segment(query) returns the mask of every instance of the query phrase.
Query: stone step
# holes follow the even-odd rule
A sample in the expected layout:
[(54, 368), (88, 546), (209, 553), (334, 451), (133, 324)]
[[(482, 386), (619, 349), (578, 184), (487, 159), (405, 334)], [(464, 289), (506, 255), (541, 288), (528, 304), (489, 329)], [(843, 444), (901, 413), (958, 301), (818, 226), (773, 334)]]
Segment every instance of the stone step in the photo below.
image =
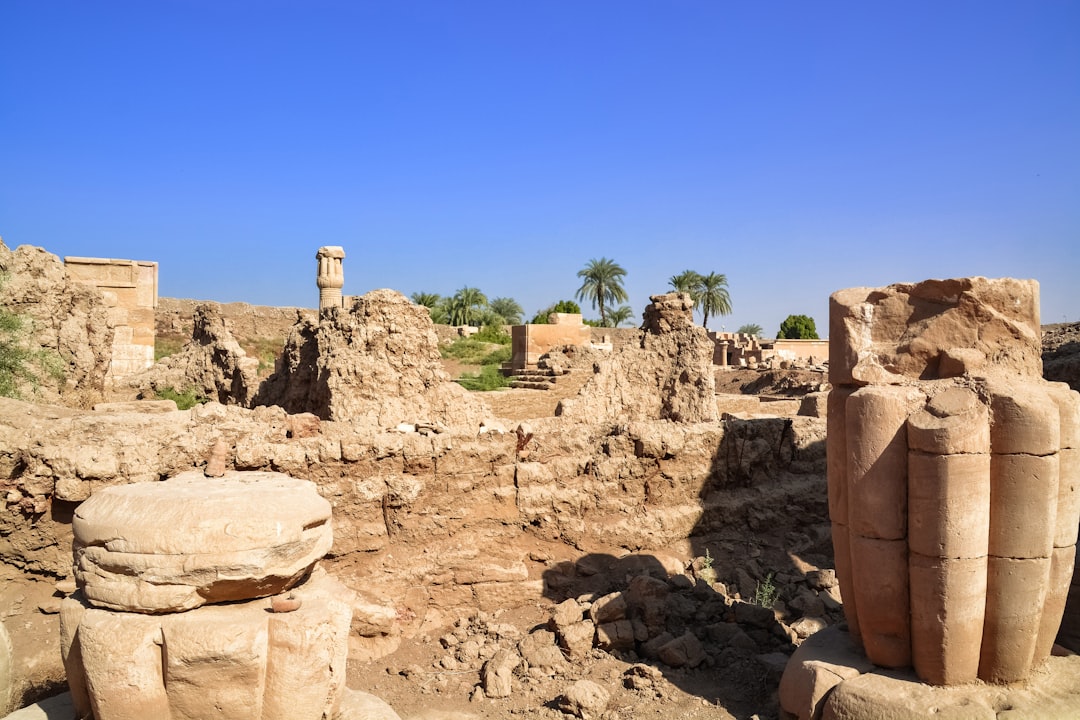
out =
[(511, 388), (521, 389), (544, 390), (549, 390), (554, 388), (553, 384), (549, 382), (536, 381), (530, 380), (513, 380), (510, 384)]
[(559, 377), (550, 371), (538, 370), (520, 370), (513, 372), (513, 377), (524, 380), (531, 380), (555, 382)]

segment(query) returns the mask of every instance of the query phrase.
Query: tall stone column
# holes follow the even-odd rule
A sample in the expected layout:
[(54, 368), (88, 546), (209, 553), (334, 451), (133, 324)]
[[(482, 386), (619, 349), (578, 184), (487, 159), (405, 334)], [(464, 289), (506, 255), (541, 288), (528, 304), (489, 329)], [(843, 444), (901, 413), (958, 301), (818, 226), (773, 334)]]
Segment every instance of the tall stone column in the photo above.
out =
[(343, 263), (345, 252), (341, 246), (324, 246), (319, 249), (316, 255), (317, 261), (317, 285), (320, 291), (319, 304), (319, 310), (342, 306), (342, 289), (344, 284)]
[(1080, 443), (1080, 396), (1063, 385), (1042, 380), (1037, 282), (1008, 279), (968, 278), (838, 291), (830, 298), (830, 391), (827, 440), (829, 499), (836, 564), (850, 633), (874, 664), (895, 668), (911, 666), (922, 681), (940, 686), (974, 682), (1010, 683), (1025, 680), (1049, 654), (1062, 617), (1075, 559), (1080, 498), (1074, 450)]

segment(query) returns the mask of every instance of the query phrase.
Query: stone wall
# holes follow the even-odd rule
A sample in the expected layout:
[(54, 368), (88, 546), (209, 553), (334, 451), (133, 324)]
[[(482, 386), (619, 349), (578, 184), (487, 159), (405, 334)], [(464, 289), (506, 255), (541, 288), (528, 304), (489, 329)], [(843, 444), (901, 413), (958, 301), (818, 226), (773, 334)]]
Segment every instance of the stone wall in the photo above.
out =
[(552, 322), (548, 324), (530, 324), (514, 326), (511, 331), (512, 343), (512, 352), (511, 367), (517, 371), (530, 366), (535, 366), (541, 355), (555, 347), (568, 345), (579, 346), (590, 342), (591, 335), (590, 328), (583, 324), (581, 314), (559, 313), (551, 313)]
[(111, 361), (107, 379), (112, 383), (152, 367), (154, 362), (155, 320), (158, 286), (158, 266), (157, 262), (77, 257), (64, 257), (64, 265), (70, 279), (98, 289), (104, 298), (114, 330)]
[(236, 337), (245, 339), (266, 338), (285, 338), (299, 319), (316, 319), (317, 310), (305, 308), (250, 305), (246, 303), (219, 303), (207, 301), (161, 297), (158, 301), (155, 317), (157, 333), (190, 337), (192, 333), (195, 308), (204, 305), (211, 307), (224, 318), (226, 326)]

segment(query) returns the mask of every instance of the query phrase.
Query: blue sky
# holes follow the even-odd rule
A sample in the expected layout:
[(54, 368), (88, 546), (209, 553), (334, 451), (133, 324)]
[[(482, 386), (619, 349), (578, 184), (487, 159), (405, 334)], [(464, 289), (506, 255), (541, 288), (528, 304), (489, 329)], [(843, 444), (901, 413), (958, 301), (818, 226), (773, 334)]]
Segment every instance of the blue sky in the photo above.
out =
[(591, 258), (612, 257), (627, 270), (626, 286), (635, 314), (684, 269), (727, 274), (735, 312), (710, 327), (758, 323), (772, 334), (790, 313), (811, 314), (825, 334), (828, 294), (840, 288), (969, 275), (1033, 277), (1042, 283), (1043, 323), (1080, 319), (1080, 2), (729, 2), (725, 0), (284, 2), (179, 1), (87, 2), (3, 0), (0, 13), (0, 234), (7, 245), (36, 244), (58, 254), (157, 260), (163, 296), (313, 307), (317, 302), (314, 254), (320, 245), (344, 245), (347, 294), (383, 287), (448, 294), (465, 285), (518, 300), (529, 315), (579, 288), (576, 272)]

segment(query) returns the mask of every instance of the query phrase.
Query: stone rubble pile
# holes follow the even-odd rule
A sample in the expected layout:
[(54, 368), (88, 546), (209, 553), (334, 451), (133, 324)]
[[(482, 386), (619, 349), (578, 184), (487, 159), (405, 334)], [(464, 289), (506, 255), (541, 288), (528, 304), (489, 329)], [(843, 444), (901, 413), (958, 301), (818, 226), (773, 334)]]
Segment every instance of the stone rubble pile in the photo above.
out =
[[(472, 701), (534, 695), (534, 702), (551, 702), (565, 713), (579, 717), (601, 717), (612, 688), (589, 681), (590, 669), (609, 655), (629, 664), (620, 681), (625, 687), (657, 698), (674, 691), (669, 678), (678, 679), (700, 667), (726, 673), (747, 671), (775, 676), (794, 648), (807, 636), (843, 619), (835, 572), (811, 567), (773, 574), (752, 563), (749, 568), (727, 569), (722, 583), (702, 557), (686, 568), (677, 558), (659, 553), (615, 557), (590, 554), (576, 561), (551, 562), (544, 581), (551, 592), (571, 596), (554, 606), (547, 622), (526, 631), (499, 619), (501, 613), (478, 611), (459, 618), (437, 639), (442, 651), (427, 668), (414, 664), (394, 671), (417, 683), (423, 693), (449, 692), (448, 676), (472, 678)], [(769, 608), (752, 602), (764, 583), (775, 584), (776, 594)]]

